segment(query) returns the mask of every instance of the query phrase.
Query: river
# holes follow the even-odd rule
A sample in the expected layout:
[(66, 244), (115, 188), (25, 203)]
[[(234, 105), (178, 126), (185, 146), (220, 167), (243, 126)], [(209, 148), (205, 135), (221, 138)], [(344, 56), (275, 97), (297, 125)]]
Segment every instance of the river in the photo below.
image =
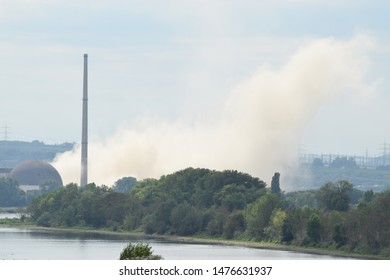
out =
[(335, 259), (340, 257), (284, 251), (242, 247), (238, 246), (185, 243), (175, 242), (158, 239), (140, 239), (140, 237), (133, 237), (121, 236), (93, 233), (63, 232), (39, 229), (15, 228), (0, 228), (0, 259), (5, 260), (115, 260), (119, 258), (119, 254), (129, 242), (138, 243), (138, 242), (149, 243), (155, 254), (161, 255), (165, 260), (202, 260), (206, 259), (215, 260), (258, 260), (262, 259), (275, 260), (281, 259), (286, 260), (296, 259), (300, 260), (307, 259)]

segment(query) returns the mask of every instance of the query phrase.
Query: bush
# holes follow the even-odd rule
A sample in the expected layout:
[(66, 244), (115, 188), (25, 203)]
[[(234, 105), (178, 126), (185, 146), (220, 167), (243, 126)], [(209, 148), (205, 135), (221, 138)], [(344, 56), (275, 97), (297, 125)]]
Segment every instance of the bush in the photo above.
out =
[(148, 245), (150, 244), (139, 243), (135, 245), (131, 243), (129, 243), (123, 250), (120, 255), (120, 260), (159, 260), (163, 258), (159, 255), (153, 255), (153, 253), (152, 248)]

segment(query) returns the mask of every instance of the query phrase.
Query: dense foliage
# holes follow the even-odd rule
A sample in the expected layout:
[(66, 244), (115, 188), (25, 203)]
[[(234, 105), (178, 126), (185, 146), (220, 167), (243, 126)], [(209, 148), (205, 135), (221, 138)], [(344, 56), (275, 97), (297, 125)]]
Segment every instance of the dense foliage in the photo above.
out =
[(39, 185), (39, 189), (35, 190), (29, 190), (25, 192), (20, 187), (18, 181), (8, 177), (0, 177), (0, 207), (24, 207), (30, 204), (33, 199), (41, 195), (55, 190), (59, 188), (57, 182), (53, 181), (44, 181)]
[[(375, 193), (371, 191), (357, 195), (351, 184), (345, 181), (326, 184), (317, 191), (312, 191), (300, 197), (301, 193), (296, 193), (292, 196), (279, 191), (274, 195), (264, 182), (247, 174), (229, 170), (221, 172), (204, 169), (189, 168), (157, 179), (146, 179), (138, 182), (132, 187), (130, 192), (119, 193), (106, 187), (97, 187), (93, 183), (81, 188), (72, 184), (46, 194), (34, 200), (29, 209), (32, 219), (38, 225), (56, 227), (83, 226), (125, 231), (140, 231), (150, 234), (169, 234), (185, 236), (200, 235), (214, 236), (220, 238), (268, 241), (306, 246), (328, 247), (358, 253), (378, 254), (390, 258), (390, 192)], [(279, 176), (275, 176), (275, 185), (279, 185)]]
[(0, 207), (21, 206), (25, 206), (27, 202), (26, 203), (27, 199), (25, 192), (19, 188), (19, 185), (17, 181), (10, 178), (8, 178), (0, 177)]
[(120, 254), (120, 260), (159, 260), (163, 258), (159, 255), (154, 255), (152, 249), (149, 244), (140, 243), (136, 244), (129, 243), (122, 251)]

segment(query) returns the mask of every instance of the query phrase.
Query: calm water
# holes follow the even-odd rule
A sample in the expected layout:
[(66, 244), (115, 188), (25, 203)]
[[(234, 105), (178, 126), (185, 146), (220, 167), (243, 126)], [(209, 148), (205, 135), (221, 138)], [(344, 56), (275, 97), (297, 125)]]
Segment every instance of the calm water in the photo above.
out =
[(177, 243), (154, 239), (133, 239), (109, 235), (87, 233), (69, 233), (30, 229), (10, 228), (0, 228), (0, 259), (10, 260), (14, 259), (35, 260), (113, 260), (118, 259), (121, 251), (129, 242), (146, 242), (150, 244), (156, 254), (162, 255), (164, 259), (190, 260), (217, 259), (225, 260), (234, 259), (246, 260), (265, 259), (335, 259), (335, 257), (299, 253), (284, 251), (279, 251), (231, 246), (200, 244)]

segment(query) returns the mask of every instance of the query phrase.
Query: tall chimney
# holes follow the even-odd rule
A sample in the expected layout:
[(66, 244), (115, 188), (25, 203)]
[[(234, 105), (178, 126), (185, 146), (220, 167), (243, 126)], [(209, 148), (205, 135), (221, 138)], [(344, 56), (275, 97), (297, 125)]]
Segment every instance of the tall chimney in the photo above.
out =
[(82, 124), (82, 129), (81, 150), (81, 172), (80, 187), (85, 187), (88, 183), (88, 55), (84, 53), (84, 64), (83, 87), (83, 93)]

